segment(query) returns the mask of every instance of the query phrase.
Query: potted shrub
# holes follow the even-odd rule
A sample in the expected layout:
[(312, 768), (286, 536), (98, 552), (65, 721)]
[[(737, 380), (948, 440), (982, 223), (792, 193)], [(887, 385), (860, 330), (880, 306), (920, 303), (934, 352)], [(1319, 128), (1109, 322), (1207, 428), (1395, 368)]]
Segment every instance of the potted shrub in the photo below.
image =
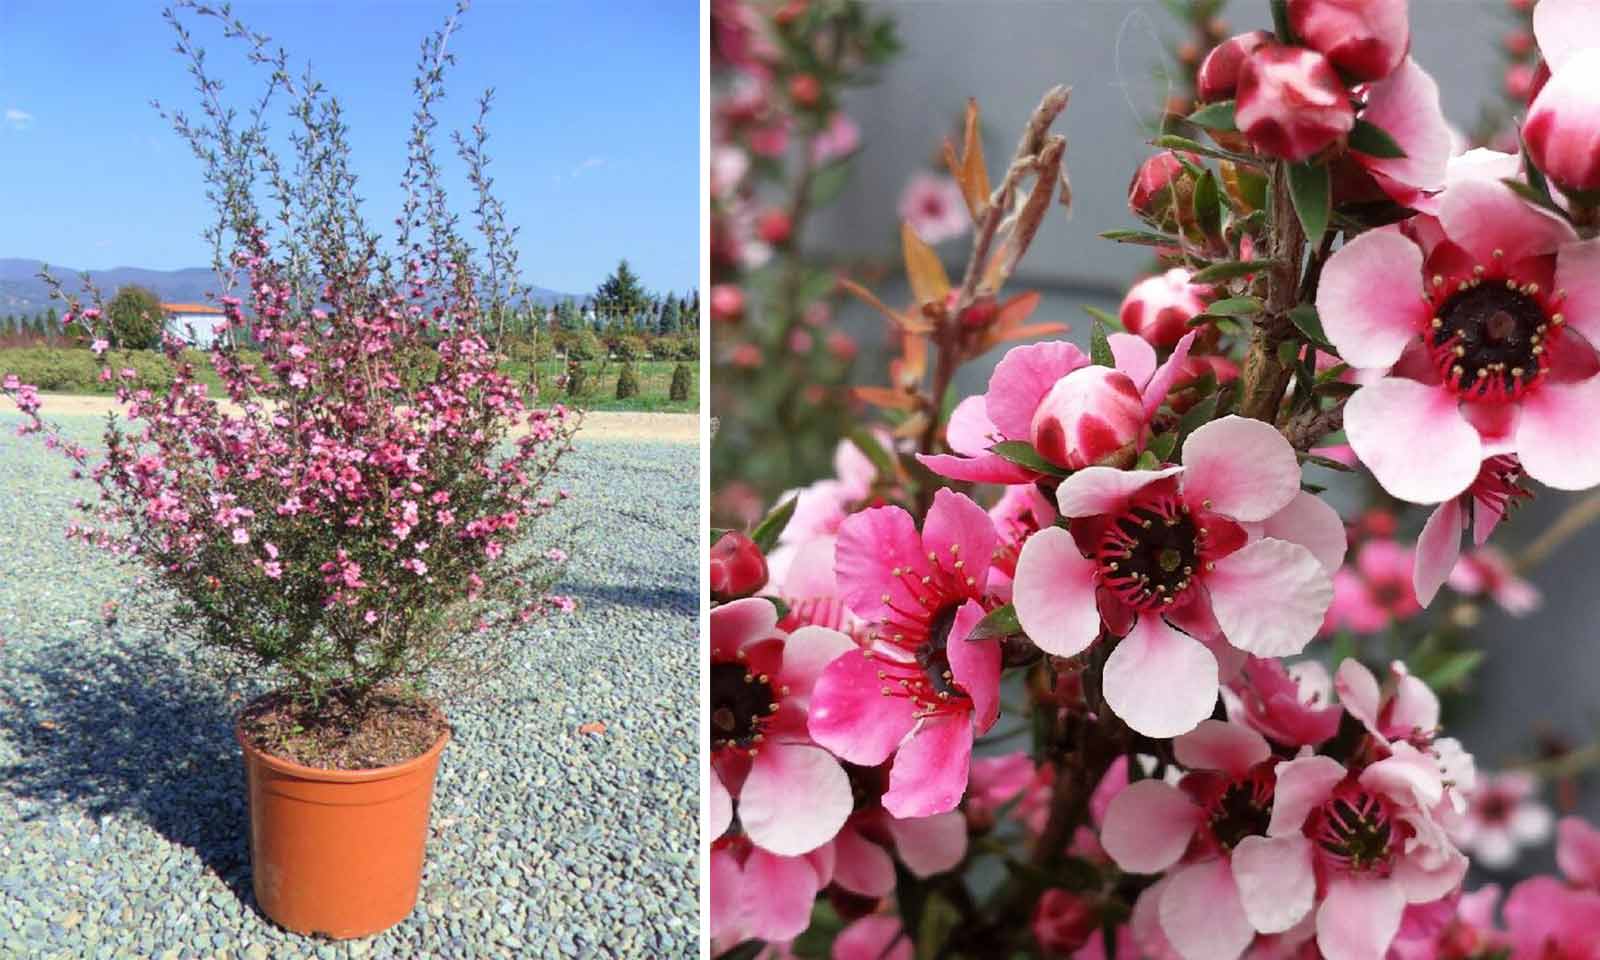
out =
[[(475, 189), (485, 264), (474, 263), (444, 204), (430, 137), (455, 18), (424, 43), (398, 236), (387, 246), (370, 229), (354, 196), (340, 118), (321, 88), (298, 86), (282, 56), (226, 13), (192, 9), (217, 18), (270, 70), (268, 97), (288, 97), (300, 131), (297, 156), (281, 160), (269, 149), (263, 112), (229, 113), (181, 16), (167, 12), (202, 93), (202, 117), (175, 120), (197, 151), (219, 215), (216, 233), (223, 322), (208, 357), (228, 396), (210, 397), (172, 335), (163, 344), (177, 379), (163, 392), (131, 379), (117, 385), (127, 419), (108, 422), (104, 461), (72, 443), (59, 444), (93, 480), (101, 495), (76, 535), (141, 562), (174, 602), (166, 611), (173, 627), (193, 635), (216, 662), (271, 690), (245, 707), (235, 726), (247, 771), (255, 894), (265, 914), (291, 930), (348, 938), (377, 932), (405, 918), (416, 900), (434, 776), (451, 731), (436, 697), (450, 682), (500, 662), (507, 626), (572, 604), (544, 592), (562, 555), (523, 543), (533, 523), (566, 495), (545, 489), (578, 425), (566, 408), (538, 409), (516, 381), (500, 373), (491, 317), (515, 296), (515, 256), (485, 173), (482, 112), (460, 148)], [(70, 305), (66, 321), (104, 360), (108, 320), (91, 291), (86, 301), (56, 290)], [(35, 390), (10, 376), (4, 388), (32, 418), (28, 429), (46, 431)], [(259, 360), (238, 348), (257, 344)]]

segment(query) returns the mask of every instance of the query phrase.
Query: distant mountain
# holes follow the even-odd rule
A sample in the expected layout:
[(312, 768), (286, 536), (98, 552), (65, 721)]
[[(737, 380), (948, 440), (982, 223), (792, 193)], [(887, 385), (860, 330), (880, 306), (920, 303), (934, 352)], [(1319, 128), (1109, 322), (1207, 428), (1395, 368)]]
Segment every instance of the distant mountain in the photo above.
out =
[[(213, 270), (202, 267), (165, 271), (131, 267), (119, 267), (110, 269), (89, 271), (91, 280), (108, 299), (120, 285), (132, 283), (152, 289), (165, 302), (207, 302), (207, 293), (216, 290), (218, 285)], [(49, 299), (49, 287), (37, 276), (44, 265), (42, 261), (16, 258), (0, 258), (0, 315), (11, 314), (30, 315), (43, 312), (53, 306), (62, 307)], [(68, 266), (50, 263), (50, 272), (70, 294), (81, 290), (80, 271)], [(536, 286), (529, 289), (528, 297), (533, 302), (549, 305), (570, 297), (581, 302), (585, 296), (568, 294)]]

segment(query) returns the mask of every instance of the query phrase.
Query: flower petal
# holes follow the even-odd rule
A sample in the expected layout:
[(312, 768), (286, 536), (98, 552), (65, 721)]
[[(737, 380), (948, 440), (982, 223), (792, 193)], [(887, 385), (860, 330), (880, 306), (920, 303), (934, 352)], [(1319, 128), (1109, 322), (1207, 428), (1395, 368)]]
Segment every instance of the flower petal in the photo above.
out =
[(1386, 378), (1357, 390), (1346, 403), (1344, 421), (1349, 442), (1359, 458), (1392, 496), (1414, 503), (1438, 503), (1464, 492), (1476, 477), (1484, 455), (1477, 431), (1461, 416), (1456, 399), (1447, 390), (1397, 378)]
[(835, 863), (832, 881), (849, 891), (867, 897), (883, 897), (893, 891), (896, 881), (893, 859), (883, 847), (866, 839), (852, 827), (847, 827), (834, 839)]
[(1254, 939), (1255, 932), (1244, 912), (1228, 859), (1219, 857), (1182, 867), (1174, 872), (1159, 902), (1159, 914), (1162, 930), (1175, 949), (1187, 960), (1237, 960)]
[(1168, 359), (1157, 368), (1147, 384), (1142, 386), (1143, 405), (1147, 418), (1152, 418), (1161, 406), (1173, 384), (1182, 373), (1193, 343), (1199, 331), (1195, 330), (1186, 334), (1178, 341)]
[(1269, 934), (1286, 932), (1308, 915), (1314, 903), (1316, 885), (1311, 840), (1300, 834), (1290, 834), (1273, 838), (1250, 836), (1238, 841), (1232, 853), (1233, 875), (1245, 914), (1256, 931)]
[(1213, 719), (1208, 719), (1201, 722), (1197, 727), (1174, 741), (1175, 757), (1186, 768), (1219, 771), (1238, 777), (1269, 757), (1271, 750), (1266, 740), (1252, 728)]
[(1000, 643), (995, 639), (973, 641), (966, 639), (985, 615), (983, 607), (975, 600), (968, 600), (957, 612), (947, 640), (946, 652), (954, 681), (969, 695), (973, 704), (973, 720), (979, 733), (987, 731), (998, 718), (1000, 706), (999, 686), (1002, 667)]
[(1279, 763), (1275, 769), (1277, 778), (1274, 793), (1273, 807), (1268, 828), (1268, 836), (1275, 837), (1299, 834), (1309, 813), (1325, 801), (1333, 788), (1346, 777), (1346, 770), (1339, 762), (1329, 757), (1313, 755)]
[(1347, 243), (1327, 260), (1317, 289), (1316, 306), (1326, 334), (1343, 359), (1355, 368), (1387, 369), (1397, 363), (1406, 344), (1418, 338), (1428, 309), (1421, 298), (1424, 257), (1417, 245), (1396, 230), (1372, 230)]
[(1483, 180), (1467, 180), (1453, 185), (1441, 196), (1439, 218), (1449, 238), (1484, 266), (1495, 263), (1494, 250), (1501, 250), (1506, 258), (1517, 260), (1556, 252), (1561, 246), (1578, 240), (1576, 232), (1567, 222), (1528, 203), (1502, 183)]
[(1125, 373), (1135, 385), (1142, 389), (1150, 380), (1157, 368), (1157, 356), (1154, 347), (1141, 337), (1126, 333), (1115, 333), (1108, 336), (1108, 344), (1113, 355), (1115, 368)]
[(1600, 344), (1600, 240), (1588, 240), (1563, 246), (1558, 252), (1554, 284), (1557, 290), (1564, 290), (1566, 294), (1560, 308), (1568, 324), (1592, 344)]
[(714, 767), (710, 772), (711, 787), (708, 805), (709, 811), (709, 826), (708, 835), (713, 839), (721, 837), (731, 823), (733, 811), (732, 798)]
[(1321, 498), (1306, 491), (1299, 491), (1286, 507), (1265, 520), (1260, 527), (1262, 536), (1299, 544), (1307, 548), (1331, 576), (1342, 565), (1347, 549), (1347, 532), (1342, 519), (1334, 508)]
[(857, 649), (856, 643), (844, 633), (824, 627), (808, 625), (796, 630), (785, 639), (783, 650), (782, 668), (779, 677), (780, 683), (789, 687), (789, 696), (808, 699), (817, 679), (829, 663), (848, 652)]
[(1286, 656), (1301, 652), (1319, 630), (1333, 597), (1332, 579), (1311, 551), (1301, 545), (1274, 539), (1260, 539), (1215, 562), (1214, 567), (1205, 573), (1203, 581), (1210, 595), (1212, 610), (1231, 646), (1261, 657)]
[(831, 960), (913, 960), (914, 954), (913, 943), (906, 934), (898, 917), (891, 914), (869, 914), (854, 921), (840, 931), (833, 944), (831, 952)]
[(1540, 51), (1552, 70), (1558, 70), (1573, 56), (1584, 49), (1600, 47), (1600, 10), (1589, 0), (1542, 0), (1533, 9), (1533, 27)]
[(1449, 498), (1431, 513), (1420, 534), (1416, 544), (1413, 583), (1418, 602), (1423, 607), (1427, 607), (1445, 582), (1459, 559), (1464, 520), (1459, 498)]
[(810, 745), (768, 743), (758, 752), (739, 794), (739, 818), (746, 834), (758, 846), (782, 856), (799, 856), (834, 838), (854, 808), (850, 782), (838, 761), (824, 749)]
[(932, 568), (923, 550), (922, 539), (910, 514), (898, 507), (886, 506), (865, 510), (847, 517), (839, 527), (835, 556), (835, 570), (842, 598), (855, 613), (868, 620), (882, 620), (892, 615), (892, 608), (917, 609), (920, 599), (911, 592), (903, 577), (894, 574), (904, 567), (918, 576), (932, 574)]
[(1190, 731), (1211, 714), (1217, 700), (1218, 674), (1216, 658), (1203, 644), (1166, 624), (1157, 614), (1141, 614), (1131, 631), (1117, 645), (1108, 658), (1103, 671), (1103, 694), (1108, 706), (1134, 730), (1152, 738), (1168, 738)]
[(1058, 527), (1047, 527), (1025, 540), (1017, 562), (1013, 593), (1013, 601), (1021, 627), (1035, 644), (1047, 652), (1059, 656), (1072, 656), (1088, 648), (1098, 636), (1101, 622), (1095, 596), (1095, 563), (1082, 555), (1070, 533)]
[(1185, 440), (1182, 452), (1184, 497), (1193, 505), (1207, 500), (1206, 509), (1240, 521), (1263, 521), (1288, 505), (1300, 488), (1301, 471), (1293, 447), (1272, 425), (1257, 420), (1231, 415), (1202, 425)]
[(1399, 928), (1406, 902), (1397, 885), (1388, 879), (1345, 876), (1333, 879), (1316, 917), (1317, 944), (1326, 960), (1382, 960)]
[(884, 809), (898, 818), (926, 817), (954, 810), (967, 786), (973, 738), (973, 725), (964, 713), (951, 716), (929, 718), (900, 749), (890, 772), (890, 785), (882, 799)]
[(1579, 886), (1600, 889), (1600, 831), (1581, 817), (1569, 816), (1561, 819), (1557, 827), (1556, 860), (1561, 873), (1572, 883)]
[(915, 707), (908, 698), (886, 695), (876, 665), (859, 650), (847, 652), (830, 663), (823, 671), (813, 689), (808, 726), (812, 738), (841, 759), (861, 766), (876, 766), (889, 757), (915, 725)]
[(766, 940), (785, 941), (796, 937), (810, 925), (813, 904), (818, 887), (816, 871), (804, 857), (780, 857), (754, 847), (745, 863), (739, 880), (738, 895), (746, 936)]
[(967, 820), (959, 810), (927, 817), (905, 819), (885, 818), (884, 823), (894, 841), (897, 855), (913, 873), (920, 877), (926, 877), (953, 869), (963, 860), (967, 847)]
[(1063, 480), (1057, 489), (1057, 504), (1062, 516), (1070, 518), (1093, 516), (1121, 512), (1133, 495), (1152, 483), (1182, 473), (1183, 467), (1170, 467), (1160, 470), (1123, 470), (1111, 467), (1093, 466), (1079, 470)]
[(1064, 341), (1050, 341), (1013, 348), (997, 364), (991, 376), (985, 397), (988, 416), (997, 429), (1008, 439), (1025, 439), (1029, 436), (1033, 415), (1043, 397), (1060, 378), (1091, 361), (1074, 345)]
[(1403, 158), (1381, 158), (1359, 155), (1359, 162), (1377, 176), (1381, 187), (1399, 202), (1408, 204), (1424, 193), (1444, 188), (1452, 147), (1451, 130), (1442, 112), (1438, 83), (1411, 58), (1407, 57), (1393, 74), (1371, 86), (1360, 118), (1377, 126), (1390, 135), (1405, 153)]
[(1113, 797), (1107, 809), (1101, 831), (1101, 843), (1106, 852), (1119, 867), (1129, 872), (1154, 874), (1166, 870), (1182, 857), (1195, 831), (1205, 818), (1205, 813), (1178, 788), (1157, 778), (1133, 782)]
[(709, 616), (710, 647), (712, 658), (719, 660), (733, 660), (739, 650), (748, 644), (769, 638), (776, 634), (777, 618), (776, 608), (771, 601), (760, 597), (751, 597), (713, 607)]
[(934, 562), (961, 586), (961, 591), (968, 597), (980, 595), (984, 590), (993, 555), (1000, 542), (993, 523), (986, 511), (964, 495), (942, 488), (937, 491), (924, 523), (922, 544), (927, 553), (937, 558)]
[(1544, 383), (1522, 399), (1522, 414), (1516, 436), (1517, 453), (1523, 468), (1528, 475), (1546, 485), (1560, 490), (1585, 490), (1600, 483), (1600, 416), (1595, 415), (1600, 408), (1600, 375), (1572, 384)]

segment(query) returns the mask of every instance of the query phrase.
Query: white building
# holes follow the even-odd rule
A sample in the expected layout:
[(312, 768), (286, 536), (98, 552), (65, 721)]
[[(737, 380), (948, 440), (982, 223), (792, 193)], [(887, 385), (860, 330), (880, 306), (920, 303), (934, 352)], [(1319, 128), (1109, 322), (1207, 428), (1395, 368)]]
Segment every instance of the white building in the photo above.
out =
[(220, 308), (206, 304), (184, 303), (162, 303), (162, 309), (166, 319), (166, 330), (194, 347), (207, 350), (214, 340), (216, 327), (225, 323), (225, 318)]

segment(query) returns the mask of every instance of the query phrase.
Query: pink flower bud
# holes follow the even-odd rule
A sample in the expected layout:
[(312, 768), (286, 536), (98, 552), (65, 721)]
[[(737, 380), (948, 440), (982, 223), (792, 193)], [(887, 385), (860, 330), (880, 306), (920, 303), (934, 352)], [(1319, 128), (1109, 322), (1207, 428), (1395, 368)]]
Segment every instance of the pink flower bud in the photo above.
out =
[(1189, 283), (1190, 272), (1182, 268), (1173, 268), (1165, 273), (1140, 282), (1129, 291), (1120, 308), (1119, 320), (1126, 329), (1157, 347), (1174, 346), (1188, 330), (1189, 321), (1206, 310), (1206, 288)]
[(1293, 162), (1302, 162), (1337, 142), (1353, 128), (1355, 119), (1348, 93), (1326, 57), (1309, 49), (1271, 45), (1256, 50), (1244, 61), (1238, 76), (1236, 124), (1254, 150)]
[(1196, 92), (1199, 102), (1208, 103), (1230, 99), (1235, 96), (1239, 72), (1244, 60), (1257, 49), (1272, 42), (1272, 35), (1263, 29), (1232, 36), (1212, 49), (1201, 63), (1196, 74)]
[(1531, 159), (1549, 178), (1566, 191), (1589, 191), (1600, 189), (1600, 112), (1595, 105), (1594, 92), (1600, 82), (1600, 50), (1583, 51), (1561, 67), (1535, 96), (1523, 128), (1523, 135)]
[(744, 296), (742, 290), (735, 284), (719, 284), (712, 287), (710, 295), (711, 315), (713, 319), (725, 322), (735, 322), (742, 316), (744, 308)]
[(1407, 0), (1289, 0), (1288, 9), (1292, 30), (1304, 45), (1325, 55), (1332, 64), (1347, 77), (1361, 81), (1375, 81), (1386, 77), (1398, 68), (1408, 52), (1410, 38)]
[(1171, 188), (1185, 170), (1177, 155), (1170, 151), (1164, 151), (1148, 158), (1139, 166), (1129, 186), (1129, 207), (1134, 214), (1146, 220), (1161, 221), (1171, 204)]
[(727, 601), (752, 595), (766, 585), (768, 574), (765, 558), (756, 543), (743, 533), (731, 531), (718, 540), (711, 550), (709, 580), (712, 598), (721, 601)]
[(1094, 465), (1127, 466), (1132, 463), (1148, 429), (1139, 389), (1124, 372), (1104, 366), (1086, 366), (1073, 371), (1055, 383), (1034, 413), (1030, 433), (1032, 444), (1043, 458), (1059, 466), (1074, 470)]
[(1100, 920), (1094, 906), (1084, 897), (1061, 888), (1052, 888), (1045, 891), (1037, 902), (1032, 922), (1033, 934), (1043, 952), (1050, 956), (1069, 956), (1081, 950), (1099, 926)]

